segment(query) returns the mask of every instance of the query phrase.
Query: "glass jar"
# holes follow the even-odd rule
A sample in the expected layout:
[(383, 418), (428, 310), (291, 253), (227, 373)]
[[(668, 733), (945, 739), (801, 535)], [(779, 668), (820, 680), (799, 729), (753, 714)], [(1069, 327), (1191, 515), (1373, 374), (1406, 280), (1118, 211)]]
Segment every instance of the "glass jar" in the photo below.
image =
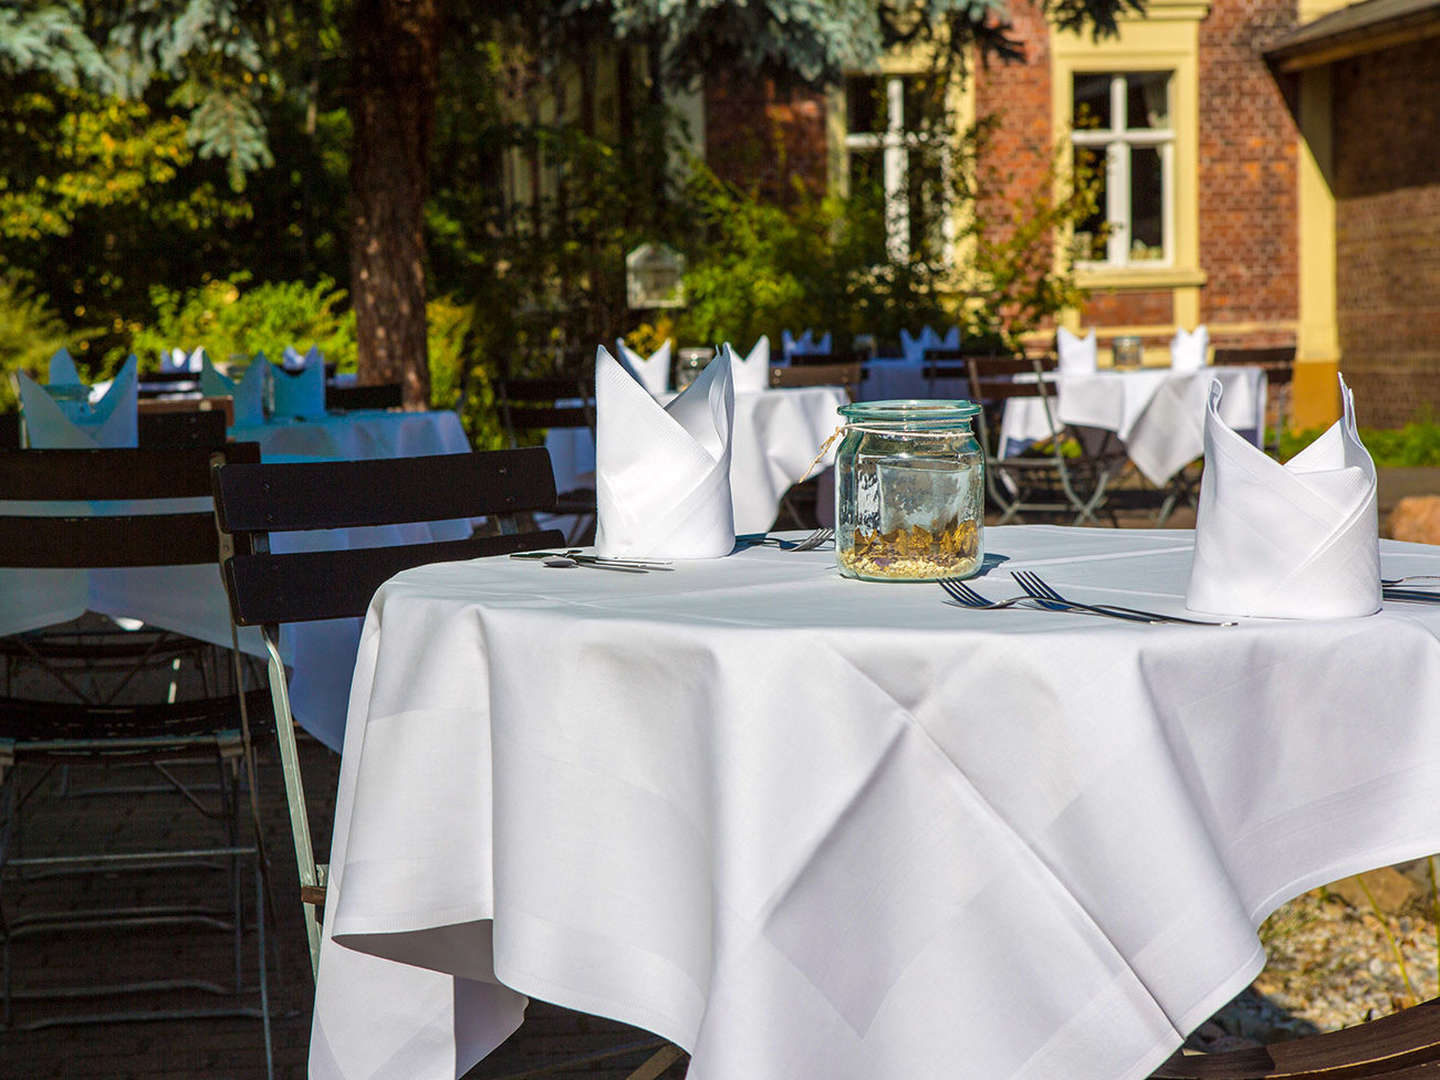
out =
[(903, 400), (856, 403), (838, 409), (846, 422), (836, 460), (836, 511), (837, 561), (842, 576), (875, 581), (932, 581), (947, 577), (968, 577), (979, 571), (983, 560), (983, 457), (970, 425), (980, 407), (965, 400)]

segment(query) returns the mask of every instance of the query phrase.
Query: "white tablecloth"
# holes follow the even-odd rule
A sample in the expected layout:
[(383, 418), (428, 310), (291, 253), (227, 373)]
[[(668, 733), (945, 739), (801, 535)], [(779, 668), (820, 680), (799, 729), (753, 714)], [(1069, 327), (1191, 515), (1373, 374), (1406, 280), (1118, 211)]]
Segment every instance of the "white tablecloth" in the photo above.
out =
[(869, 401), (938, 398), (953, 399), (969, 399), (970, 391), (967, 377), (927, 379), (924, 374), (925, 363), (921, 360), (898, 357), (877, 357), (866, 363), (861, 388), (862, 399)]
[[(731, 469), (732, 498), (737, 533), (765, 532), (776, 519), (782, 495), (802, 478), (825, 442), (842, 422), (836, 410), (849, 401), (844, 388), (824, 386), (778, 389), (736, 394)], [(544, 443), (550, 452), (558, 491), (594, 486), (595, 446), (589, 429), (551, 429)], [(815, 468), (834, 464), (833, 445)]]
[[(371, 605), (356, 667), (342, 764), (310, 1059), (312, 1078), (460, 1076), (520, 1022), (525, 993), (649, 1028), (691, 1051), (691, 1080), (935, 1077), (1139, 1080), (1253, 977), (1264, 959), (1254, 928), (1281, 901), (1319, 883), (1440, 848), (1440, 606), (1390, 605), (1370, 618), (1304, 622), (1253, 620), (1225, 629), (1146, 625), (1029, 610), (974, 611), (947, 604), (935, 586), (866, 584), (839, 578), (831, 554), (755, 550), (647, 576), (555, 569), (505, 558), (418, 568), (387, 582)], [(987, 530), (988, 574), (974, 584), (989, 596), (1016, 592), (1004, 570), (1027, 565), (1076, 595), (1181, 612), (1193, 534), (1026, 526)], [(1384, 542), (1388, 574), (1440, 571), (1440, 550)]]
[[(1057, 393), (1050, 403), (1060, 422), (1080, 427), (1098, 428), (1116, 433), (1125, 445), (1127, 454), (1146, 478), (1159, 487), (1191, 461), (1203, 455), (1203, 421), (1211, 382), (1217, 378), (1225, 389), (1220, 411), (1224, 421), (1259, 445), (1263, 439), (1267, 384), (1265, 372), (1260, 367), (1216, 366), (1178, 373), (1168, 368), (1099, 371), (1091, 374), (1057, 376)], [(1017, 398), (1007, 401), (1001, 431), (1001, 446), (1021, 446), (1048, 436), (1049, 430), (1040, 399)]]
[[(67, 621), (87, 612), (130, 618), (224, 646), (231, 645), (228, 602), (215, 565), (70, 572), (0, 570), (0, 634), (12, 634)], [(468, 440), (455, 412), (414, 413), (359, 411), (315, 421), (285, 421), (231, 428), (230, 438), (259, 444), (263, 461), (310, 460), (353, 460), (469, 451)], [(337, 751), (343, 738), (345, 708), (361, 620), (347, 619), (282, 627), (282, 653), (295, 670), (290, 692), (297, 722)], [(470, 533), (465, 523), (443, 522), (377, 529), (338, 530), (307, 534), (278, 534), (271, 540), (275, 551), (346, 547), (460, 538)], [(2, 513), (125, 512), (114, 504), (44, 506), (8, 502), (0, 506)], [(148, 512), (205, 510), (211, 500), (157, 500), (146, 507)], [(257, 631), (242, 631), (242, 649), (255, 655), (265, 655)]]

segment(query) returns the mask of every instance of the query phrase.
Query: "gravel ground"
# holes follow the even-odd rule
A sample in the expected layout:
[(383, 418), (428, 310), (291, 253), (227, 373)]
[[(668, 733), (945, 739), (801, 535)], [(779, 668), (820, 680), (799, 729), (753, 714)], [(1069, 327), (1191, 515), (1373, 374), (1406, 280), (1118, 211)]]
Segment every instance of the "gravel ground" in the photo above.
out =
[(1213, 1052), (1272, 1042), (1352, 1026), (1438, 995), (1436, 921), (1428, 894), (1395, 914), (1352, 904), (1324, 887), (1307, 893), (1280, 907), (1260, 929), (1268, 956), (1267, 966), (1253, 984), (1193, 1035), (1187, 1048)]

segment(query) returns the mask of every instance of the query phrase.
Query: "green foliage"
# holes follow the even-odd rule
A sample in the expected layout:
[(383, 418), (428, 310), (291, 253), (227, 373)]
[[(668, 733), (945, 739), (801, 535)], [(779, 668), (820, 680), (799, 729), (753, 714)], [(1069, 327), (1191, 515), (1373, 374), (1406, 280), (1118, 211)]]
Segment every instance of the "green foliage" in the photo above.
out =
[[(1411, 467), (1440, 466), (1440, 422), (1431, 409), (1424, 409), (1410, 422), (1398, 429), (1383, 429), (1361, 428), (1358, 433), (1377, 466), (1406, 466)], [(1280, 458), (1287, 461), (1321, 436), (1326, 428), (1315, 428), (1298, 431), (1285, 430), (1280, 433)]]
[(342, 308), (347, 294), (326, 277), (309, 286), (301, 282), (271, 282), (244, 289), (252, 275), (241, 271), (224, 280), (212, 281), (192, 290), (175, 290), (159, 284), (151, 289), (155, 320), (134, 334), (128, 346), (115, 349), (115, 355), (133, 351), (141, 360), (142, 368), (157, 366), (160, 354), (174, 347), (189, 351), (201, 345), (217, 364), (263, 352), (277, 363), (285, 346), (293, 346), (303, 354), (312, 344), (341, 371), (355, 371), (356, 348), (353, 312)]
[(47, 381), (48, 360), (60, 347), (75, 352), (85, 337), (85, 330), (68, 327), (49, 305), (46, 297), (34, 294), (11, 278), (0, 277), (0, 411), (13, 411), (17, 404), (11, 372), (24, 371), (42, 382)]
[(82, 78), (103, 82), (109, 81), (111, 73), (99, 49), (85, 33), (82, 8), (75, 2), (56, 2), (38, 5), (31, 0), (0, 0), (0, 76), (12, 77), (20, 73), (37, 71), (51, 75), (63, 86), (76, 87)]

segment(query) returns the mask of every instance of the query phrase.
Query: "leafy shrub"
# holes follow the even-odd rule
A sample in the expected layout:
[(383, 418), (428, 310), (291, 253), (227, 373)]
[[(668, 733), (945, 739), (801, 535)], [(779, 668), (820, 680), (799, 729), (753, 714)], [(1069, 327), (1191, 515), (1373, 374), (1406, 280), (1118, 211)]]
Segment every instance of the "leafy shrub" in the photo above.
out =
[(48, 379), (48, 360), (61, 347), (77, 353), (88, 332), (69, 328), (49, 305), (47, 298), (30, 291), (13, 278), (0, 277), (0, 411), (11, 411), (18, 406), (10, 373), (23, 370), (43, 383)]
[(242, 271), (225, 280), (210, 281), (196, 289), (178, 290), (156, 285), (150, 292), (157, 319), (133, 335), (129, 349), (141, 358), (142, 369), (158, 367), (160, 354), (175, 347), (189, 351), (201, 345), (216, 364), (247, 358), (261, 351), (277, 363), (284, 348), (290, 344), (303, 354), (312, 344), (341, 371), (355, 371), (357, 350), (353, 312), (343, 307), (347, 294), (324, 276), (311, 286), (301, 282), (271, 282), (243, 289), (252, 275)]
[[(1359, 432), (1361, 440), (1368, 450), (1377, 466), (1407, 466), (1411, 467), (1440, 466), (1440, 423), (1431, 411), (1427, 410), (1399, 429), (1379, 429), (1361, 428)], [(1282, 431), (1280, 443), (1280, 458), (1288, 461), (1324, 433), (1325, 428), (1312, 428), (1299, 431)]]

